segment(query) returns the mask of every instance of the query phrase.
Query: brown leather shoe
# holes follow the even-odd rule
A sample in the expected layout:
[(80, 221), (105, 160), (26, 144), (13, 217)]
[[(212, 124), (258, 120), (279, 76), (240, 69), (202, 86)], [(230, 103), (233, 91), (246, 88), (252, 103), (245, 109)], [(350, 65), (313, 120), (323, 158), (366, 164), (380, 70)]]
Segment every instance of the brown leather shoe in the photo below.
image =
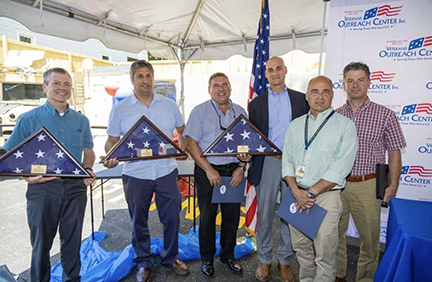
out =
[(293, 282), (294, 280), (294, 276), (290, 267), (290, 265), (283, 265), (279, 263), (278, 265), (280, 272), (281, 278), (283, 282)]
[(335, 282), (346, 282), (346, 276), (344, 277), (336, 277), (336, 278)]
[(259, 263), (258, 267), (256, 271), (256, 279), (259, 281), (263, 282), (268, 281), (270, 276), (270, 272), (271, 264), (269, 264)]
[(164, 265), (164, 266), (169, 268), (174, 271), (177, 275), (182, 276), (187, 276), (189, 273), (189, 269), (186, 265), (185, 263), (178, 259), (176, 259), (174, 263), (171, 265)]
[(136, 276), (137, 281), (140, 282), (148, 282), (150, 279), (151, 274), (152, 270), (152, 268), (148, 267), (139, 267), (138, 272)]

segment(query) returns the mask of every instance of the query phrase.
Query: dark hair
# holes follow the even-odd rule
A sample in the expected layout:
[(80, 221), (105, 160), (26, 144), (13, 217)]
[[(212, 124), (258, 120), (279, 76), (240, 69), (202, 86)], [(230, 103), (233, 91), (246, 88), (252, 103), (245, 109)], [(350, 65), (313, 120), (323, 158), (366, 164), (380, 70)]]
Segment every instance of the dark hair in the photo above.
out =
[(365, 63), (361, 62), (352, 62), (345, 66), (345, 67), (343, 71), (343, 80), (345, 81), (346, 76), (349, 71), (353, 71), (362, 70), (364, 71), (368, 80), (370, 79), (370, 70), (368, 66)]
[(131, 78), (133, 78), (135, 73), (136, 69), (145, 67), (149, 69), (153, 76), (154, 76), (154, 70), (152, 64), (147, 61), (143, 60), (140, 60), (133, 62), (130, 68), (130, 74)]
[(217, 72), (213, 74), (212, 74), (209, 79), (208, 83), (208, 87), (211, 87), (212, 80), (217, 77), (225, 77), (227, 80), (228, 84), (230, 84), (229, 77), (228, 79), (227, 75), (221, 72)]
[(71, 80), (73, 80), (72, 79), (69, 73), (65, 69), (57, 67), (49, 69), (48, 70), (44, 72), (43, 77), (43, 84), (48, 85), (52, 78), (52, 73), (57, 73), (61, 74), (68, 75)]

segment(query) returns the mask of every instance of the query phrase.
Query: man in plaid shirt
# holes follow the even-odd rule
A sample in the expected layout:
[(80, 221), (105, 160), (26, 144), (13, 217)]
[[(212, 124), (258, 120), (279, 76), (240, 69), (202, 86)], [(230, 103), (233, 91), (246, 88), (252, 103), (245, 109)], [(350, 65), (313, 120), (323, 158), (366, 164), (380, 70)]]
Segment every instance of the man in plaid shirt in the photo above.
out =
[[(380, 244), (380, 218), (381, 204), (387, 204), (391, 197), (395, 197), (398, 188), (401, 171), (401, 154), (400, 150), (406, 147), (406, 143), (395, 113), (388, 109), (371, 101), (367, 95), (367, 91), (370, 86), (370, 71), (368, 66), (361, 62), (352, 62), (345, 67), (343, 72), (344, 88), (347, 94), (347, 102), (335, 111), (355, 121), (359, 142), (359, 147), (356, 159), (351, 173), (347, 178), (345, 189), (341, 194), (341, 198), (343, 206), (343, 211), (339, 226), (339, 237), (337, 282), (346, 281), (346, 274), (347, 262), (345, 233), (348, 227), (350, 213), (359, 232), (360, 242), (360, 253), (358, 261), (356, 281), (372, 281), (379, 262)], [(385, 151), (388, 151), (388, 158), (390, 181), (382, 201), (376, 199), (376, 165), (386, 162)]]

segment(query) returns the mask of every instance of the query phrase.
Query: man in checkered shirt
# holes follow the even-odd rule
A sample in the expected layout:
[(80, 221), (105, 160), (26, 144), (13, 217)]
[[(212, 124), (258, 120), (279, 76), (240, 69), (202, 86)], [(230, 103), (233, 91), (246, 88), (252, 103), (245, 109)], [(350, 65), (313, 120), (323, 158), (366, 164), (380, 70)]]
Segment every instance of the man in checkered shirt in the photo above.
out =
[[(359, 147), (356, 159), (351, 173), (347, 178), (345, 189), (341, 194), (341, 198), (343, 206), (343, 211), (339, 226), (339, 244), (337, 264), (338, 268), (336, 281), (345, 281), (347, 264), (346, 245), (345, 233), (348, 227), (350, 213), (359, 232), (360, 242), (360, 253), (358, 261), (356, 281), (372, 281), (379, 262), (380, 244), (380, 219), (381, 203), (387, 204), (391, 197), (395, 197), (398, 188), (401, 171), (401, 154), (400, 150), (406, 147), (406, 143), (395, 113), (388, 109), (371, 101), (367, 95), (367, 91), (370, 86), (370, 71), (368, 66), (361, 62), (352, 62), (345, 67), (343, 72), (344, 88), (347, 94), (347, 102), (335, 111), (355, 121), (359, 142)], [(388, 158), (390, 181), (382, 201), (376, 198), (376, 165), (386, 161), (385, 151), (388, 151)]]

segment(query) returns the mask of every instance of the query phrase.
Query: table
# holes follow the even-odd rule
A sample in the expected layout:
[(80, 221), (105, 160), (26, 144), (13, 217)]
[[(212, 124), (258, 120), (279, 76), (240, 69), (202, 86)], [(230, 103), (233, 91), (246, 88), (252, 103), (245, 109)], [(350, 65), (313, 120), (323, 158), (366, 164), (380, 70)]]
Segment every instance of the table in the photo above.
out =
[[(90, 195), (91, 215), (92, 237), (94, 240), (94, 222), (93, 199), (93, 191), (100, 187), (101, 191), (102, 216), (104, 219), (104, 201), (103, 184), (112, 179), (118, 179), (122, 177), (123, 162), (114, 168), (110, 169), (105, 168), (102, 164), (96, 163), (93, 167), (94, 172), (96, 175), (96, 179), (101, 181), (99, 185), (90, 185)], [(193, 177), (194, 167), (194, 161), (188, 160), (182, 161), (177, 161), (178, 168), (178, 179), (182, 177)], [(193, 227), (195, 232), (195, 216), (196, 194), (194, 189), (193, 198), (193, 218)], [(188, 197), (190, 197), (190, 181), (188, 181), (189, 186), (188, 191)], [(188, 212), (190, 211), (189, 202), (188, 200)]]
[(375, 274), (375, 281), (432, 281), (432, 202), (428, 202), (411, 200), (392, 198), (389, 203), (390, 207), (387, 231), (387, 244), (385, 253)]

